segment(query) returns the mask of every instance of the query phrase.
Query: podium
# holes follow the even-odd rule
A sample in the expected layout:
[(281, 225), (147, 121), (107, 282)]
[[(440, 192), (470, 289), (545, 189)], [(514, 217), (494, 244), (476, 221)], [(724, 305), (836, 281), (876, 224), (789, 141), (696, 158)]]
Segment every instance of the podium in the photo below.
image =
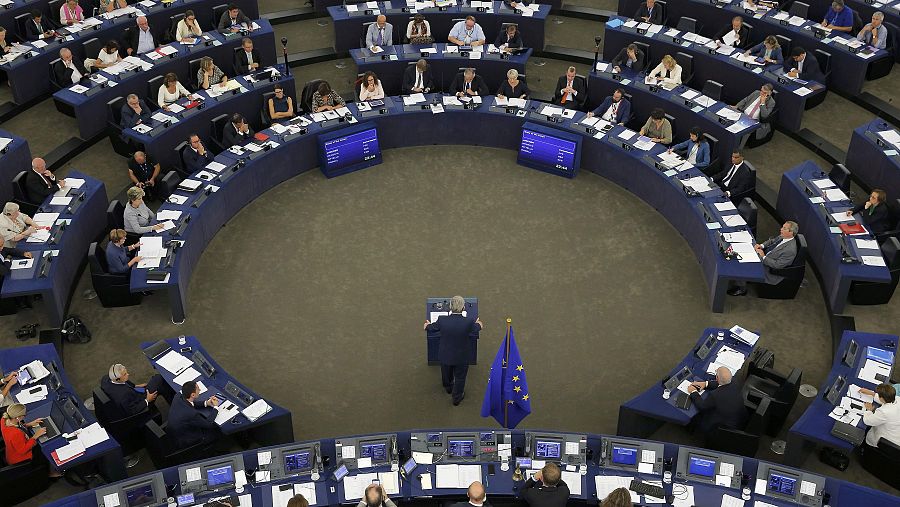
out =
[[(426, 299), (425, 319), (431, 322), (435, 322), (440, 315), (449, 315), (450, 311), (450, 297), (431, 297)], [(427, 361), (428, 365), (436, 365), (440, 364), (438, 354), (439, 348), (440, 332), (436, 332), (426, 331), (427, 353)], [(478, 317), (478, 299), (466, 297), (464, 313), (468, 316)], [(472, 343), (472, 352), (469, 359), (469, 364), (473, 365), (477, 364), (477, 337), (473, 336), (470, 339)]]

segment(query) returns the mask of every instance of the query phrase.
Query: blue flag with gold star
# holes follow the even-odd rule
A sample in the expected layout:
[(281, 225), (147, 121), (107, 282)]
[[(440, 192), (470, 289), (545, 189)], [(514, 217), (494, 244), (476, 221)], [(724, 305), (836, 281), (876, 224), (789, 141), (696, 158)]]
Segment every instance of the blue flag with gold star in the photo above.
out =
[(513, 429), (531, 412), (530, 397), (526, 379), (526, 373), (514, 336), (511, 324), (491, 367), (485, 396), (481, 412), (482, 417), (491, 416), (507, 429)]

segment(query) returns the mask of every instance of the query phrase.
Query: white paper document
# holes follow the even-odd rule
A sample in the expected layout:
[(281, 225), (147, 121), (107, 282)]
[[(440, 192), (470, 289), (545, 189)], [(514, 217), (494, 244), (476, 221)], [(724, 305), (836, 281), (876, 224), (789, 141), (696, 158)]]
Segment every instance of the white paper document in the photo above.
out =
[(170, 373), (177, 375), (189, 368), (193, 365), (192, 361), (173, 350), (171, 350), (157, 361), (157, 365), (163, 368)]
[[(620, 487), (629, 488), (630, 484), (634, 477), (630, 476), (611, 476), (597, 475), (595, 478), (595, 485), (597, 498), (604, 499), (614, 490)], [(633, 503), (639, 503), (640, 498), (638, 494), (629, 490)]]
[(468, 488), (473, 481), (482, 481), (482, 470), (480, 465), (436, 465), (436, 479), (435, 483), (437, 488), (453, 488), (457, 489)]
[(200, 376), (200, 372), (192, 367), (189, 367), (176, 376), (173, 380), (174, 383), (180, 386), (189, 381), (195, 380)]
[(232, 401), (224, 401), (215, 407), (217, 412), (217, 415), (215, 419), (216, 424), (220, 426), (224, 425), (234, 417), (240, 413), (240, 409)]

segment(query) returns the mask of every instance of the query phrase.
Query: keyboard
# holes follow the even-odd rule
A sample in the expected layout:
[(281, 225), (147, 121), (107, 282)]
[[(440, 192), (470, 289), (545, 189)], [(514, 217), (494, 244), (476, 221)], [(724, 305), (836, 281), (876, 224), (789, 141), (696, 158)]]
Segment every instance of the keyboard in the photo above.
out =
[(645, 483), (638, 479), (634, 479), (630, 484), (629, 489), (639, 494), (652, 496), (658, 498), (665, 498), (665, 492), (663, 487), (652, 485), (648, 483)]

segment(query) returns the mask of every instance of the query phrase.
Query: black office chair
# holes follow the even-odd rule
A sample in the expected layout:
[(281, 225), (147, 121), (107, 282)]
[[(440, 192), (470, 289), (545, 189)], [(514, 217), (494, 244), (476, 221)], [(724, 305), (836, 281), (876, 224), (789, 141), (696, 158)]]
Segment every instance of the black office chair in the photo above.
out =
[(756, 238), (756, 233), (758, 218), (758, 207), (750, 197), (745, 197), (738, 203), (737, 208), (740, 215), (748, 225), (751, 233)]
[(807, 244), (805, 238), (802, 234), (798, 234), (795, 239), (797, 242), (798, 251), (793, 263), (788, 268), (780, 269), (770, 269), (771, 273), (785, 277), (778, 284), (772, 285), (764, 283), (758, 283), (754, 284), (757, 296), (766, 299), (793, 299), (798, 292), (805, 275)]
[(861, 459), (861, 463), (864, 470), (888, 485), (896, 489), (900, 488), (900, 476), (897, 472), (900, 467), (900, 446), (882, 437), (879, 440), (876, 447), (866, 447)]
[(718, 147), (719, 141), (716, 137), (704, 132), (703, 135), (709, 146), (710, 152), (710, 162), (708, 166), (701, 171), (708, 176), (713, 176), (719, 173), (721, 169), (721, 162), (718, 153)]
[(189, 79), (188, 88), (194, 91), (199, 91), (200, 89), (199, 83), (197, 79), (197, 74), (199, 71), (202, 58), (198, 58), (189, 60), (188, 65), (189, 63)]
[(775, 355), (773, 351), (761, 346), (757, 346), (751, 353), (748, 359), (748, 367), (745, 375), (755, 375), (760, 376), (759, 370), (767, 368), (771, 369), (775, 367)]
[(167, 423), (160, 425), (151, 419), (144, 425), (143, 430), (149, 456), (156, 469), (161, 469), (179, 465), (213, 456), (215, 452), (211, 444), (196, 444), (190, 447), (180, 448), (174, 444), (170, 436), (166, 431)]
[(706, 437), (706, 447), (715, 450), (741, 456), (754, 457), (758, 450), (762, 434), (769, 425), (770, 415), (770, 399), (763, 399), (752, 414), (744, 429), (725, 428), (720, 426), (713, 429)]
[(699, 33), (700, 25), (696, 19), (691, 17), (682, 16), (679, 20), (676, 26), (676, 29), (684, 32)]
[(682, 84), (688, 85), (693, 77), (693, 56), (681, 52), (677, 52), (674, 57), (676, 61), (682, 68)]
[(54, 91), (58, 91), (63, 87), (62, 83), (59, 83), (57, 79), (55, 70), (57, 65), (58, 64), (62, 65), (62, 61), (61, 58), (56, 58), (49, 63), (49, 80), (51, 84)]
[(781, 35), (775, 35), (781, 49), (783, 58), (786, 59), (790, 57), (792, 46), (792, 39), (788, 37)]
[(675, 117), (667, 113), (665, 113), (665, 117), (669, 122), (671, 126), (671, 130), (673, 135), (673, 144), (674, 142), (674, 138), (676, 131), (676, 121)]
[(176, 170), (171, 170), (160, 180), (156, 190), (157, 194), (161, 200), (165, 200), (174, 192), (178, 185), (182, 180), (182, 178)]
[(858, 34), (863, 27), (864, 23), (857, 10), (853, 8), (852, 13), (853, 19), (852, 30), (852, 34)]
[(229, 114), (222, 114), (210, 120), (212, 144), (218, 147), (216, 151), (220, 152), (230, 147), (231, 146), (224, 146), (223, 135), (224, 128), (229, 121)]
[(123, 456), (129, 456), (145, 448), (146, 444), (143, 437), (143, 425), (152, 418), (152, 412), (149, 406), (137, 414), (122, 418), (120, 412), (115, 406), (105, 391), (99, 385), (91, 391), (94, 402), (94, 412), (98, 421), (115, 441), (121, 445)]
[(757, 138), (755, 132), (749, 136), (746, 145), (747, 148), (752, 148), (760, 146), (770, 141), (775, 133), (775, 124), (777, 120), (779, 109), (777, 105), (777, 95), (773, 89), (773, 95), (776, 101), (776, 106), (772, 110), (769, 115), (765, 118), (760, 117), (759, 121), (760, 125), (760, 128), (767, 127), (768, 129), (767, 133), (762, 138)]
[(313, 113), (312, 100), (314, 94), (318, 89), (319, 85), (325, 80), (319, 79), (315, 79), (307, 82), (303, 87), (301, 94), (301, 100), (300, 105), (305, 113)]
[(846, 192), (849, 190), (851, 182), (851, 174), (848, 168), (843, 164), (834, 164), (828, 175), (829, 178), (837, 187)]
[(262, 95), (260, 115), (262, 126), (266, 127), (272, 124), (272, 120), (269, 112), (268, 101), (276, 96), (274, 91), (272, 92), (267, 92)]
[(883, 21), (884, 26), (888, 29), (888, 38), (886, 42), (886, 50), (890, 51), (895, 62), (900, 62), (900, 25), (887, 21)]
[(752, 46), (751, 41), (754, 40), (752, 35), (753, 31), (753, 25), (743, 20), (742, 26), (747, 28), (747, 38), (744, 44), (738, 47), (743, 51), (748, 49)]
[(808, 19), (809, 4), (803, 2), (795, 1), (790, 7), (789, 14), (793, 16), (797, 16), (801, 18)]
[(891, 299), (900, 279), (900, 240), (896, 237), (890, 237), (880, 245), (883, 258), (890, 271), (891, 281), (886, 283), (859, 281), (852, 281), (848, 298), (853, 305), (874, 305), (887, 304)]
[[(13, 465), (7, 465), (5, 458), (5, 444), (0, 438), (0, 486), (3, 492), (3, 500), (5, 505), (16, 505), (26, 501), (44, 492), (51, 484), (48, 474), (48, 466), (46, 461), (30, 461)], [(41, 452), (36, 448), (34, 452)]]
[(106, 133), (115, 152), (124, 157), (131, 157), (135, 150), (134, 146), (130, 144), (122, 138), (121, 119), (121, 109), (125, 102), (124, 97), (117, 97), (107, 102), (107, 109), (108, 115)]
[(666, 1), (662, 0), (657, 0), (655, 4), (656, 7), (661, 9), (662, 16), (661, 25), (665, 26), (668, 22), (668, 18), (667, 5)]
[(189, 141), (183, 141), (174, 148), (176, 155), (176, 162), (172, 168), (180, 175), (182, 179), (192, 176), (188, 171), (184, 156), (186, 150), (189, 149)]
[(883, 232), (876, 235), (876, 239), (881, 243), (883, 243), (892, 237), (900, 238), (900, 199), (896, 199), (893, 201), (888, 201), (886, 204), (890, 213), (891, 222), (893, 225), (891, 229)]
[(231, 58), (232, 64), (232, 71), (235, 76), (241, 75), (245, 74), (238, 69), (238, 53), (243, 50), (243, 46), (238, 46), (233, 48), (232, 59)]
[(363, 48), (367, 47), (366, 40), (365, 40), (369, 27), (377, 22), (371, 20), (370, 22), (366, 22), (362, 24), (362, 30), (359, 41), (359, 48)]
[(26, 188), (25, 183), (27, 175), (27, 171), (20, 171), (13, 179), (13, 201), (19, 205), (22, 212), (30, 216), (34, 214), (41, 203), (36, 203), (31, 201)]
[(160, 75), (152, 78), (148, 81), (146, 101), (153, 109), (160, 109), (163, 105), (157, 103), (160, 88), (163, 84), (164, 76)]
[(711, 98), (717, 101), (721, 101), (723, 86), (722, 84), (713, 80), (709, 80), (704, 83), (702, 90), (703, 95)]
[(824, 51), (820, 49), (815, 49), (815, 56), (819, 63), (822, 72), (825, 77), (826, 83), (832, 70), (831, 61), (831, 53)]
[(124, 202), (117, 200), (112, 200), (109, 204), (107, 210), (107, 216), (108, 228), (109, 230), (116, 229), (124, 229)]
[(86, 58), (96, 59), (99, 55), (104, 46), (104, 44), (100, 39), (96, 38), (92, 38), (87, 40), (82, 43), (82, 50)]
[(19, 38), (24, 41), (28, 39), (27, 35), (26, 24), (32, 19), (31, 14), (26, 12), (26, 13), (21, 14), (14, 17), (15, 23)]
[(88, 261), (90, 269), (92, 285), (103, 307), (107, 308), (132, 306), (140, 304), (144, 295), (140, 293), (130, 293), (130, 273), (114, 274), (109, 272), (105, 251), (97, 242), (93, 242), (89, 245), (88, 256)]
[[(639, 49), (643, 52), (646, 61), (648, 66), (649, 67), (651, 61), (653, 61), (651, 58), (651, 49), (649, 44), (642, 42), (636, 41), (631, 42)], [(649, 72), (652, 68), (647, 68), (644, 72)]]
[(212, 17), (213, 29), (217, 29), (222, 16), (228, 9), (228, 4), (221, 4), (213, 7), (212, 10)]
[(748, 375), (743, 386), (743, 394), (747, 408), (756, 409), (765, 398), (770, 401), (769, 420), (764, 432), (770, 436), (776, 437), (782, 428), (798, 396), (802, 377), (802, 369), (794, 368), (786, 377), (770, 369), (761, 369), (757, 371), (763, 375)]
[(47, 5), (50, 16), (44, 18), (59, 24), (59, 25), (64, 26), (65, 24), (64, 20), (60, 16), (60, 10), (62, 6), (65, 2), (65, 0), (50, 0)]

